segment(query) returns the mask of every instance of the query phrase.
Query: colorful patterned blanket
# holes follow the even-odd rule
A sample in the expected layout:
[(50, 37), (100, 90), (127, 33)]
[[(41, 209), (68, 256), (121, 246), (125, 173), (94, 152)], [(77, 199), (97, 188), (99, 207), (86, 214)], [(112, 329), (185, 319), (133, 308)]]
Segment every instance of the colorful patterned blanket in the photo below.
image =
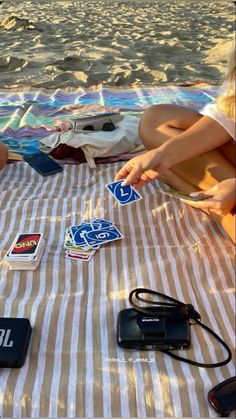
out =
[(107, 110), (115, 109), (124, 112), (140, 112), (144, 109), (153, 104), (162, 103), (173, 103), (189, 107), (198, 110), (211, 100), (216, 96), (217, 86), (210, 86), (203, 83), (188, 87), (178, 86), (145, 87), (121, 88), (112, 88), (101, 85), (93, 87), (87, 90), (80, 88), (76, 90), (68, 89), (64, 90), (58, 89), (54, 91), (45, 89), (24, 88), (10, 89), (0, 89), (0, 139), (9, 147), (10, 151), (22, 155), (29, 154), (35, 152), (39, 149), (39, 140), (49, 135), (55, 130), (54, 125), (56, 120), (64, 120), (84, 114), (88, 112), (103, 112)]

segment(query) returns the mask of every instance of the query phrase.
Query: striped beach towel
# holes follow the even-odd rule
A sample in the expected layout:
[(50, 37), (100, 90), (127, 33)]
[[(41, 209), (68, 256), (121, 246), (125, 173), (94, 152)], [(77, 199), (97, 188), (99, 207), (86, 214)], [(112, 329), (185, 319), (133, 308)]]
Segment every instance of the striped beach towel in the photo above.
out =
[[(141, 190), (142, 200), (124, 207), (119, 206), (104, 186), (113, 179), (122, 163), (99, 165), (92, 171), (87, 164), (75, 165), (64, 165), (64, 172), (44, 179), (23, 161), (6, 166), (0, 173), (0, 315), (6, 317), (28, 317), (33, 327), (31, 343), (25, 365), (20, 369), (0, 369), (0, 417), (216, 417), (207, 400), (207, 393), (214, 385), (235, 374), (234, 360), (224, 367), (212, 369), (200, 368), (176, 361), (161, 352), (153, 351), (130, 351), (119, 348), (116, 343), (116, 324), (118, 311), (129, 306), (128, 299), (129, 291), (136, 287), (145, 287), (157, 290), (193, 305), (201, 313), (203, 322), (208, 325), (226, 341), (233, 351), (235, 342), (234, 313), (235, 309), (234, 292), (234, 245), (204, 212), (189, 207), (175, 198), (164, 196), (157, 180)], [(124, 235), (122, 240), (102, 246), (88, 263), (65, 259), (63, 243), (66, 228), (73, 224), (101, 217), (112, 220)], [(8, 271), (7, 264), (2, 260), (15, 235), (23, 231), (30, 232), (41, 231), (46, 241), (46, 248), (39, 267), (36, 271)], [(198, 326), (192, 326), (192, 347), (181, 355), (203, 362), (216, 362), (226, 356), (221, 346)]]

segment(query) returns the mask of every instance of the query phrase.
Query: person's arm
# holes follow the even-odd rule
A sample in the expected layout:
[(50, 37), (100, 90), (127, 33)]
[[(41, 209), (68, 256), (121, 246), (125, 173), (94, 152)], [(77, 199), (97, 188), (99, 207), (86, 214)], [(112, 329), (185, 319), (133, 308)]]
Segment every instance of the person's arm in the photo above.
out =
[(160, 175), (165, 173), (168, 169), (177, 164), (209, 151), (217, 148), (231, 140), (230, 136), (227, 132), (219, 123), (204, 115), (201, 119), (188, 129), (182, 133), (170, 139), (157, 148), (149, 151), (127, 162), (125, 166), (120, 170), (116, 176), (115, 180), (126, 179), (125, 184), (134, 185), (137, 189)]
[(8, 150), (6, 146), (2, 143), (0, 141), (0, 170), (4, 167), (7, 161), (8, 157)]

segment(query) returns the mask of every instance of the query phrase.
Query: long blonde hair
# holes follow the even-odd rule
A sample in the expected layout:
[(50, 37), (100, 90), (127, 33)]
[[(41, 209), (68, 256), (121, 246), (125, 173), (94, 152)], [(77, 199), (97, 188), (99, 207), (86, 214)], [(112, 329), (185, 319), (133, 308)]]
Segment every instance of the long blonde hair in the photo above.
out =
[(220, 110), (226, 114), (229, 118), (236, 120), (235, 103), (236, 97), (236, 91), (235, 93), (236, 85), (236, 76), (235, 53), (235, 43), (234, 41), (233, 47), (229, 55), (228, 60), (228, 66), (225, 83), (226, 85), (226, 91), (222, 96), (217, 99), (216, 100), (217, 103)]

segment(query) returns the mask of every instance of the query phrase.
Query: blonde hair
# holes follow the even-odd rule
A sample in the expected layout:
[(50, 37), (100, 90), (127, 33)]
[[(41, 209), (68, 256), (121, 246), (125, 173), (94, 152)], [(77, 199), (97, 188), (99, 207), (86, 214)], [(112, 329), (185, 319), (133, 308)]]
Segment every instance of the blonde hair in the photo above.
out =
[(220, 110), (225, 113), (228, 117), (235, 120), (236, 119), (235, 104), (236, 94), (235, 90), (236, 88), (236, 83), (235, 81), (236, 77), (235, 54), (235, 43), (234, 41), (233, 47), (229, 55), (228, 60), (228, 68), (226, 76), (225, 85), (226, 83), (226, 92), (223, 96), (219, 97), (216, 101)]

